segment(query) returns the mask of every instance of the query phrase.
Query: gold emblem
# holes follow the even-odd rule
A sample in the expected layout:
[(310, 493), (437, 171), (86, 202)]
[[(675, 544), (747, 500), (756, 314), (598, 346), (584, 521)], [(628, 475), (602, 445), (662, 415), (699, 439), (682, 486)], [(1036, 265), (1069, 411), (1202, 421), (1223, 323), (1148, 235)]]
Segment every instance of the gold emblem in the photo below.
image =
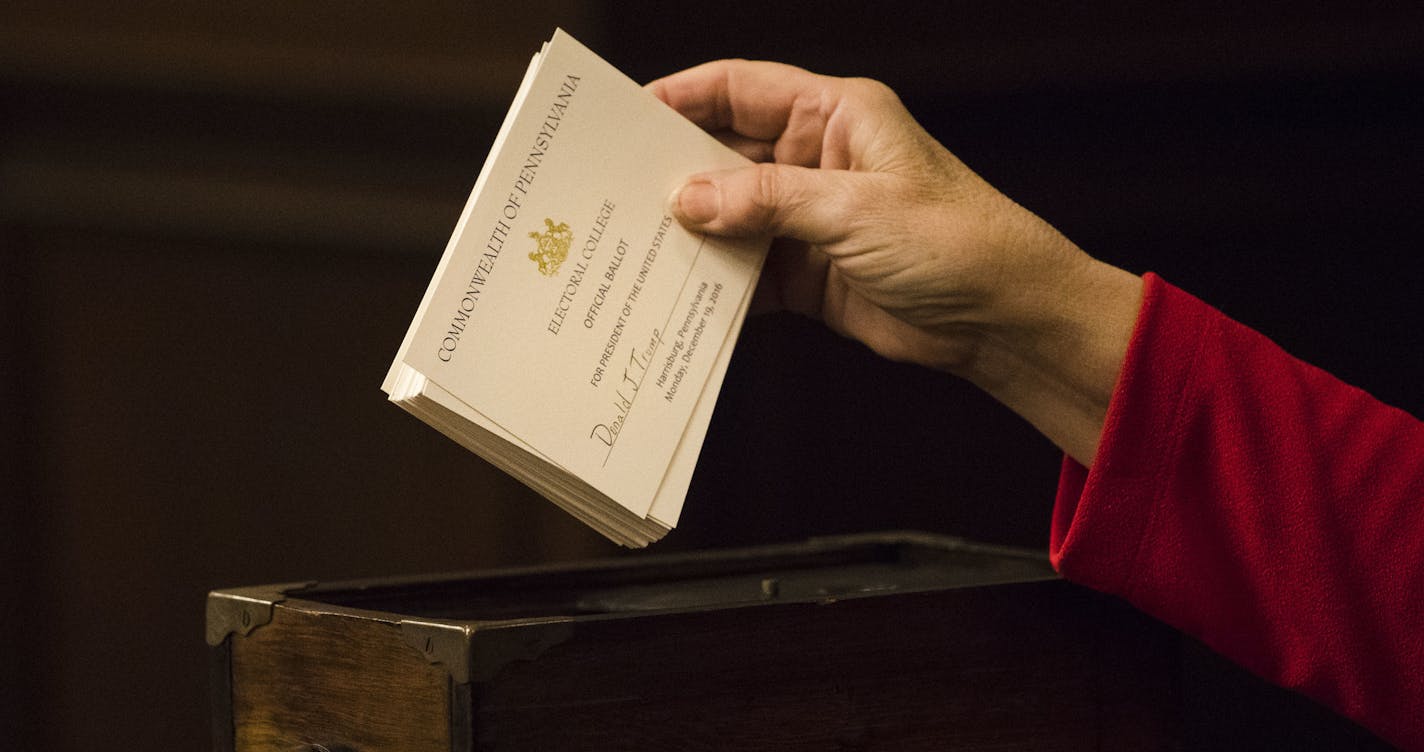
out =
[(563, 222), (556, 224), (547, 217), (544, 221), (548, 231), (544, 233), (530, 232), (529, 237), (534, 238), (538, 244), (537, 250), (528, 254), (529, 258), (537, 262), (540, 273), (545, 276), (554, 276), (568, 255), (573, 236), (568, 224)]

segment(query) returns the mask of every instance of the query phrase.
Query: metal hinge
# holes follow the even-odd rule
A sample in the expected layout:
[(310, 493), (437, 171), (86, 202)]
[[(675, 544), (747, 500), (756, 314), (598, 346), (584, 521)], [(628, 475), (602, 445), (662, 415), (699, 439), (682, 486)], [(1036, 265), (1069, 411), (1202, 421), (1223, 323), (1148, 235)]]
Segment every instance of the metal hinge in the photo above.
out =
[(206, 609), (206, 641), (211, 646), (217, 647), (231, 634), (248, 635), (255, 629), (270, 622), (272, 618), (274, 605), (284, 600), (290, 594), (315, 585), (315, 582), (304, 582), (236, 588), (209, 592)]
[[(519, 624), (484, 625), (448, 620), (402, 619), (399, 624), (403, 640), (425, 656), (429, 663), (442, 665), (457, 684), (489, 681), (510, 662), (535, 659), (547, 649), (565, 641), (573, 635), (573, 624), (567, 620), (556, 620)], [(480, 654), (477, 661), (473, 653), (478, 632)]]
[(428, 662), (443, 666), (455, 682), (461, 684), (469, 683), (471, 665), (470, 654), (471, 636), (475, 630), (468, 624), (451, 621), (401, 619), (399, 624), (402, 640), (423, 654)]

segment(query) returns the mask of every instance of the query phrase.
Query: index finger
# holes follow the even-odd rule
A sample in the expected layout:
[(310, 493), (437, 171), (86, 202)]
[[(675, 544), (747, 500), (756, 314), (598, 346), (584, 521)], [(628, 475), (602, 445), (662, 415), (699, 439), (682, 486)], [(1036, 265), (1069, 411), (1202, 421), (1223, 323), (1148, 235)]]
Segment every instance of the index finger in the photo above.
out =
[[(806, 162), (808, 148), (817, 156), (826, 119), (839, 100), (838, 78), (818, 75), (794, 66), (770, 62), (738, 60), (723, 60), (700, 65), (652, 82), (646, 88), (684, 116), (708, 131), (728, 130), (753, 139), (787, 142), (778, 146), (778, 161)], [(797, 158), (786, 159), (783, 150), (796, 153)]]

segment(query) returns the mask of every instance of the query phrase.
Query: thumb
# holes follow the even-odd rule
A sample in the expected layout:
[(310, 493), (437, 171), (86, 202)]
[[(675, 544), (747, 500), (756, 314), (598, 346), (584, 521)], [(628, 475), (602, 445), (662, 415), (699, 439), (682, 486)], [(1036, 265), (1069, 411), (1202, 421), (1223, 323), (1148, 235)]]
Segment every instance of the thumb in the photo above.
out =
[(848, 210), (854, 187), (852, 173), (780, 164), (762, 163), (741, 168), (695, 175), (674, 192), (669, 201), (672, 214), (687, 228), (696, 232), (736, 237), (765, 236), (788, 237), (814, 244), (827, 244), (841, 239), (846, 235)]

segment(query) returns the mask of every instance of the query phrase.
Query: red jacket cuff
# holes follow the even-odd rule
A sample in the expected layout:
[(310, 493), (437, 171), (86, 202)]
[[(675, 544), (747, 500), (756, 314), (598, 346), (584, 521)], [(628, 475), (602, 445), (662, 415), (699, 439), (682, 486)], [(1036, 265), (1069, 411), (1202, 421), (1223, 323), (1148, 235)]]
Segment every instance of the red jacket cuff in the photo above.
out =
[(1109, 408), (1095, 461), (1089, 470), (1068, 457), (1064, 461), (1051, 524), (1050, 560), (1062, 575), (1076, 582), (1130, 598), (1142, 542), (1148, 538), (1162, 490), (1168, 488), (1180, 435), (1178, 417), (1191, 398), (1195, 361), (1214, 322), (1210, 308), (1150, 272), (1144, 278), (1144, 299)]

